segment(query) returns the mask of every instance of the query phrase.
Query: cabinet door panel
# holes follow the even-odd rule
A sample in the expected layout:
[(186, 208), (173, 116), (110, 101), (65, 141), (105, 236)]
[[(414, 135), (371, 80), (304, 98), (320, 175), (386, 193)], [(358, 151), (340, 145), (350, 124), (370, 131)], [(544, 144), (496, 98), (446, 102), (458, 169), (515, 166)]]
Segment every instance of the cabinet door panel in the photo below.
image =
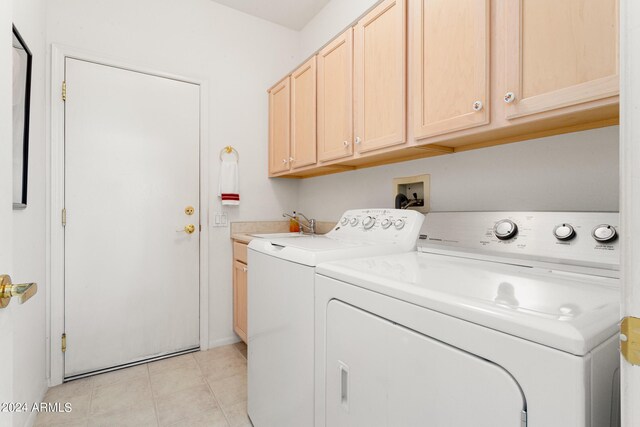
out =
[(386, 0), (356, 24), (354, 31), (355, 103), (354, 108), (355, 134), (359, 152), (364, 152), (405, 142), (406, 115), (406, 19), (405, 0)]
[(234, 260), (234, 273), (233, 277), (234, 297), (234, 331), (241, 337), (243, 341), (247, 342), (247, 266), (240, 262)]
[(353, 75), (353, 43), (352, 29), (349, 29), (318, 53), (318, 157), (321, 162), (349, 156), (353, 154), (352, 138), (353, 134)]
[(291, 75), (291, 165), (292, 169), (315, 164), (317, 147), (316, 142), (316, 57), (314, 56)]
[[(489, 44), (490, 38), (489, 25), (490, 17), (489, 0), (418, 0), (410, 2), (410, 17), (412, 80), (411, 92), (413, 109), (412, 114), (414, 134), (417, 139), (472, 127), (488, 123), (489, 117)], [(474, 104), (477, 100), (483, 104), (478, 110), (474, 110)]]
[(515, 118), (618, 95), (618, 5), (616, 0), (564, 0), (560, 2), (553, 0), (514, 0), (506, 3), (507, 69), (507, 91), (515, 94), (515, 100), (507, 108), (507, 118)]
[(273, 174), (289, 170), (290, 144), (290, 78), (287, 77), (271, 89), (269, 93), (269, 173)]

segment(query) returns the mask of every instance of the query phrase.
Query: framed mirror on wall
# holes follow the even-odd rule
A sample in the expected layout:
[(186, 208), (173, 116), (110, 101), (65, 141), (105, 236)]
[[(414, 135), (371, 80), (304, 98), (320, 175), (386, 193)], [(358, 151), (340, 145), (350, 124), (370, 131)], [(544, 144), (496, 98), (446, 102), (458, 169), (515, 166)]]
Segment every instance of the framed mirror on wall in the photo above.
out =
[(24, 209), (27, 205), (27, 198), (29, 131), (30, 104), (32, 66), (32, 54), (28, 47), (15, 26), (13, 26), (13, 51), (12, 55), (13, 67), (13, 162), (13, 209)]

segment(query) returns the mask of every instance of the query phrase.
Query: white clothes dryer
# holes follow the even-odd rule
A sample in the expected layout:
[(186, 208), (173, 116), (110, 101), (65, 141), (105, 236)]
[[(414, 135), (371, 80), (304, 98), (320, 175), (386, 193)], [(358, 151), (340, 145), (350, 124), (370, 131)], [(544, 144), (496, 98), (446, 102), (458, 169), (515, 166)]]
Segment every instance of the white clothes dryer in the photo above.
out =
[(554, 213), (428, 213), (416, 252), (319, 264), (316, 279), (316, 426), (373, 426), (576, 427), (619, 426), (619, 373), (618, 332), (620, 292), (618, 274), (618, 215), (614, 213)]

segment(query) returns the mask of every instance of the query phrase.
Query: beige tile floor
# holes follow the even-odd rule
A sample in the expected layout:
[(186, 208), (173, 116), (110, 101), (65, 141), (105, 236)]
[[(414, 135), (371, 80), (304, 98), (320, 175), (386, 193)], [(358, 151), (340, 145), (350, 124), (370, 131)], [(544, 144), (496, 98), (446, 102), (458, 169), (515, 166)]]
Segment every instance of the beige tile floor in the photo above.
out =
[(73, 410), (68, 413), (40, 413), (35, 426), (107, 426), (111, 427), (130, 426), (252, 426), (246, 414), (247, 377), (246, 368), (246, 347), (243, 342), (202, 352), (188, 354), (74, 381), (49, 389), (45, 397), (45, 402), (71, 403)]

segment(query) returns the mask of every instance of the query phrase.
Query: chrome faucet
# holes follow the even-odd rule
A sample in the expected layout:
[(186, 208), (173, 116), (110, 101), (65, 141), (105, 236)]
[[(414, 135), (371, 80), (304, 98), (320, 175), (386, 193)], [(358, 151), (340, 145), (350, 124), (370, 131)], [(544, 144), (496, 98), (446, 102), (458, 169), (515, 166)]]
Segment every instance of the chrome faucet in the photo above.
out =
[(301, 233), (303, 232), (302, 228), (306, 228), (310, 234), (315, 234), (316, 232), (316, 220), (307, 218), (303, 213), (297, 212), (294, 211), (294, 215), (299, 215), (303, 217), (306, 221), (308, 225), (302, 223), (294, 216), (290, 215), (286, 213), (283, 213), (283, 217), (288, 217), (295, 221), (296, 222), (301, 226)]

